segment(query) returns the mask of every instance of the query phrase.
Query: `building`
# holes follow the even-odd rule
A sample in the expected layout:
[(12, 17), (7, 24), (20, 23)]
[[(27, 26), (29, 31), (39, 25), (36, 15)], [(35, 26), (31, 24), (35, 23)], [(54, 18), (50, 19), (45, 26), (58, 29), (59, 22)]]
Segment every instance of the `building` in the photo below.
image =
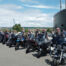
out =
[(62, 29), (66, 29), (66, 9), (65, 9), (63, 10), (62, 10), (56, 14), (54, 16), (54, 28), (60, 27)]

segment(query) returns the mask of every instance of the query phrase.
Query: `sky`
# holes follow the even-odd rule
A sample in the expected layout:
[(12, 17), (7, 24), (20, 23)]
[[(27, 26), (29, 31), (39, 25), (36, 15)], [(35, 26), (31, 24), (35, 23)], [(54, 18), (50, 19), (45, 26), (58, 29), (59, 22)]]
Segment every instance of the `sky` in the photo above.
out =
[[(0, 27), (11, 27), (15, 24), (21, 24), (22, 27), (53, 27), (53, 20), (54, 18), (53, 17), (56, 13), (60, 11), (60, 5), (59, 1), (61, 0), (0, 0)], [(64, 3), (65, 0), (62, 0), (62, 9), (66, 8), (65, 7), (64, 5), (65, 1)]]

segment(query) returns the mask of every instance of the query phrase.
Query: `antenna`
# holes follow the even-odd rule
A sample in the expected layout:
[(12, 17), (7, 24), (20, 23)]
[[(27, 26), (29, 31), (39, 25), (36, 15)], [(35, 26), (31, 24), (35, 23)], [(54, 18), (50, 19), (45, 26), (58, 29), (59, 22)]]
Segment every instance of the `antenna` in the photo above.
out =
[(60, 1), (60, 11), (62, 8), (62, 4), (61, 0)]
[(15, 26), (15, 19), (13, 17), (13, 23)]
[(66, 0), (65, 1), (65, 10), (66, 8)]

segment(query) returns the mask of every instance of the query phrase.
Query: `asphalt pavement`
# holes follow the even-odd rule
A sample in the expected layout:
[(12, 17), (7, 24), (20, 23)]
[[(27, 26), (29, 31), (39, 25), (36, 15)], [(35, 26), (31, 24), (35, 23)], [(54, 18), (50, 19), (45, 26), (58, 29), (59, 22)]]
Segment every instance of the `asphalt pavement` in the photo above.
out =
[(38, 59), (37, 57), (36, 59), (36, 52), (32, 52), (28, 54), (25, 53), (25, 50), (27, 49), (21, 49), (23, 48), (19, 49), (21, 50), (15, 51), (14, 47), (10, 48), (5, 45), (0, 44), (0, 66), (51, 66), (51, 59), (49, 55), (45, 56), (42, 57)]

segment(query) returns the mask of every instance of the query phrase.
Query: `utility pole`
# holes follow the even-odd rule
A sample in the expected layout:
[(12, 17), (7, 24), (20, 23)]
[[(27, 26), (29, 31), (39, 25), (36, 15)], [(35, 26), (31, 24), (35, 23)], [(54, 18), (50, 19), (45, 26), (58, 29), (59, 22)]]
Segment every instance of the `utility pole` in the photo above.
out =
[(13, 25), (10, 30), (10, 31), (14, 30), (12, 28), (16, 23), (15, 24), (15, 19), (13, 17)]

